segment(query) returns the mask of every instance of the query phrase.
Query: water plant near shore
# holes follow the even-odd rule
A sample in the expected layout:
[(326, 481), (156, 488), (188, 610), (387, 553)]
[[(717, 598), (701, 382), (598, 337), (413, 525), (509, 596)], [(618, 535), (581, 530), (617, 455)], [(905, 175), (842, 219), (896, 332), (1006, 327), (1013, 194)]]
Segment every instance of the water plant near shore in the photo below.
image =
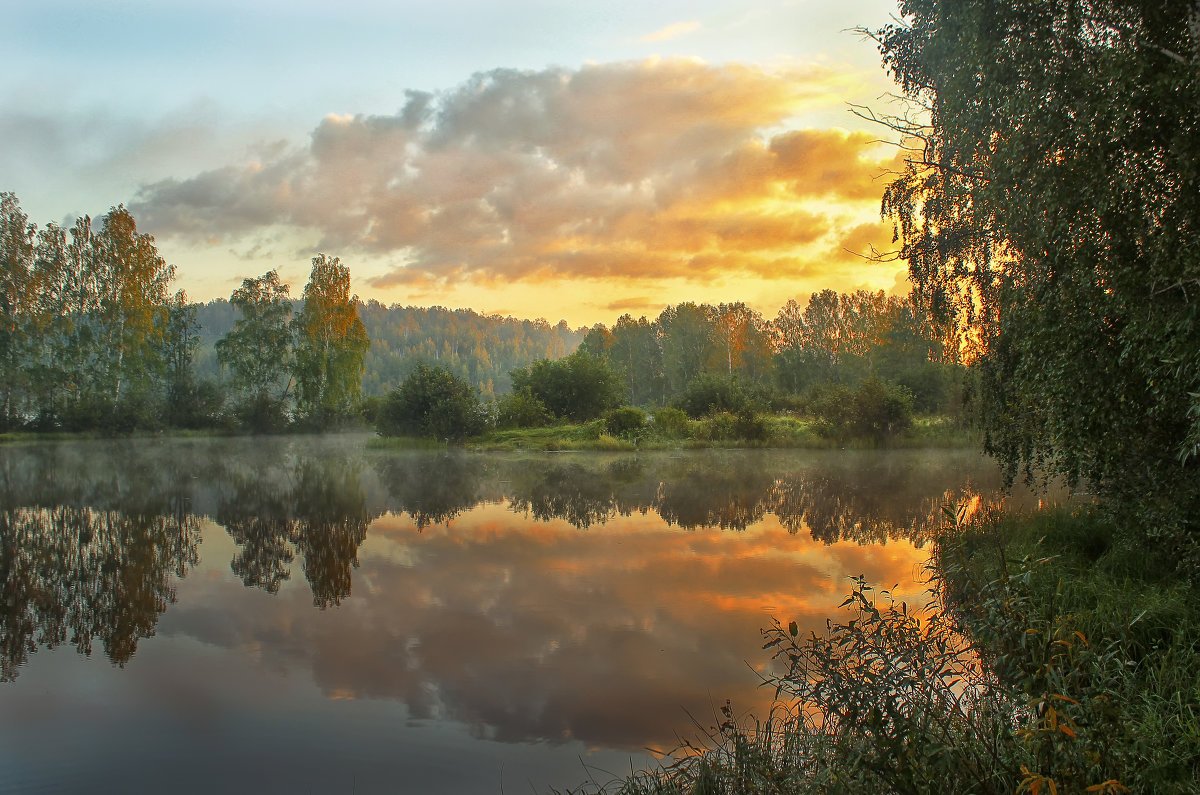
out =
[(1193, 792), (1200, 781), (1200, 688), (1195, 676), (1200, 653), (1196, 630), (1200, 615), (1191, 586), (1160, 575), (1172, 569), (1152, 554), (1128, 555), (1096, 513), (1086, 510), (1008, 519), (989, 512), (969, 523), (965, 511), (952, 511), (930, 569), (930, 602), (916, 608), (856, 577), (842, 619), (830, 620), (824, 633), (802, 637), (795, 622), (764, 629), (765, 646), (782, 667), (763, 681), (776, 689), (777, 701), (766, 719), (736, 715), (728, 704), (715, 724), (664, 757), (660, 767), (582, 790), (620, 794), (896, 792), (1052, 793)]

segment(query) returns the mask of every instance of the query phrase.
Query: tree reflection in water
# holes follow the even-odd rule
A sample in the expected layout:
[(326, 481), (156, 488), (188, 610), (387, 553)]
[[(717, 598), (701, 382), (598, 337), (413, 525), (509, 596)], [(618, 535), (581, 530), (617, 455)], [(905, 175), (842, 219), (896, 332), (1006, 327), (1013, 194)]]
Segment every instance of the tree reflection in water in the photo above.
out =
[(408, 514), (419, 529), (435, 524), (447, 523), (462, 513), (484, 502), (498, 501), (501, 497), (495, 491), (484, 491), (493, 479), (485, 458), (456, 451), (430, 453), (403, 452), (377, 456), (374, 469), (388, 495), (386, 507), (389, 511)]
[(317, 608), (330, 608), (352, 594), (352, 572), (371, 523), (386, 513), (408, 516), (417, 529), (448, 523), (481, 503), (503, 504), (538, 521), (563, 520), (582, 530), (624, 515), (655, 513), (671, 526), (743, 530), (772, 514), (792, 533), (807, 531), (818, 541), (880, 542), (897, 536), (919, 541), (928, 535), (943, 501), (974, 488), (934, 456), (898, 458), (872, 455), (709, 451), (693, 454), (522, 456), (442, 452), (379, 452), (366, 450), (362, 440), (153, 440), (17, 446), (0, 449), (0, 574), (4, 582), (0, 609), (0, 678), (13, 679), (35, 649), (70, 643), (87, 655), (98, 639), (107, 657), (119, 665), (128, 661), (175, 597), (174, 582), (197, 563), (202, 523), (208, 519), (223, 527), (237, 546), (230, 569), (246, 585), (276, 595), (299, 563)]
[[(153, 635), (159, 616), (175, 598), (174, 582), (196, 564), (200, 532), (199, 518), (186, 510), (187, 494), (177, 487), (178, 467), (138, 459), (125, 447), (112, 448), (109, 457), (125, 466), (96, 467), (93, 459), (68, 447), (37, 447), (3, 458), (0, 488), (0, 574), (3, 578), (3, 600), (0, 610), (0, 680), (12, 680), (34, 650), (70, 642), (80, 653), (89, 654), (98, 639), (111, 662), (122, 666), (134, 655), (139, 640)], [(151, 483), (149, 490), (137, 483)]]

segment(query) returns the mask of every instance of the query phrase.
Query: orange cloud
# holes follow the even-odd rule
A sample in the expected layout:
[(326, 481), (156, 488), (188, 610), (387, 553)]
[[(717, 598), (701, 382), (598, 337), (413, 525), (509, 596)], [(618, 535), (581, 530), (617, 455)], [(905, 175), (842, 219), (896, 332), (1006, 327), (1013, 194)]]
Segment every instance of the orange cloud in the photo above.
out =
[(604, 304), (604, 308), (613, 312), (623, 312), (631, 310), (638, 310), (661, 307), (662, 303), (644, 296), (635, 296), (614, 301)]
[(857, 225), (843, 232), (837, 246), (830, 251), (831, 259), (859, 262), (865, 261), (877, 255), (885, 256), (896, 248), (891, 242), (892, 230), (890, 225), (882, 222), (872, 222)]
[(843, 78), (821, 69), (772, 72), (749, 66), (658, 59), (539, 71), (493, 70), (442, 94), (411, 92), (401, 112), (391, 116), (328, 116), (316, 127), (306, 148), (266, 151), (258, 162), (144, 186), (132, 208), (151, 232), (197, 239), (244, 237), (274, 225), (314, 231), (322, 250), (385, 256), (397, 265), (369, 280), (374, 287), (401, 285), (429, 289), (454, 285), (592, 279), (708, 281), (737, 274), (786, 279), (821, 268), (834, 239), (805, 251), (835, 233), (834, 208), (853, 203), (872, 208), (881, 188), (874, 179), (894, 161), (894, 153), (880, 154), (872, 137), (859, 132), (778, 129), (809, 105), (827, 103)]

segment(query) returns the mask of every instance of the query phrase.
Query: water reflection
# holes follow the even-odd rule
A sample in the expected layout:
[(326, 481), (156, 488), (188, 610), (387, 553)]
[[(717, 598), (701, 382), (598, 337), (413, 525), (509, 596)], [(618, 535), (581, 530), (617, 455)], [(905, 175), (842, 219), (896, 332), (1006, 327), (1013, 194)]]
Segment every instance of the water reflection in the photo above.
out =
[[(397, 771), (419, 792), (496, 789), (475, 762), (559, 748), (558, 771), (578, 765), (576, 756), (671, 743), (689, 712), (702, 718), (726, 698), (751, 708), (769, 698), (745, 666), (765, 664), (758, 631), (773, 615), (819, 630), (853, 574), (915, 590), (923, 543), (944, 499), (997, 490), (999, 475), (972, 453), (723, 451), (642, 454), (496, 455), (368, 450), (362, 437), (318, 439), (184, 440), (32, 445), (0, 447), (0, 677), (13, 681), (0, 688), (0, 777), (28, 763), (30, 787), (58, 764), (43, 749), (85, 726), (72, 751), (83, 772), (75, 789), (127, 791), (128, 750), (152, 743), (163, 760), (192, 754), (211, 761), (189, 781), (197, 792), (229, 789), (253, 779), (262, 792), (309, 787), (322, 770), (326, 789), (394, 791)], [(283, 738), (298, 755), (266, 781), (256, 765), (263, 737)], [(550, 778), (544, 760), (510, 783), (578, 784), (577, 778)], [(360, 750), (401, 734), (427, 751)], [(412, 772), (434, 757), (455, 760), (453, 777), (443, 766), (422, 777)], [(87, 664), (93, 647), (124, 670)], [(117, 771), (104, 787), (89, 778), (100, 767)]]
[(10, 681), (35, 649), (69, 643), (83, 654), (90, 654), (97, 639), (109, 660), (121, 666), (133, 656), (139, 640), (153, 635), (159, 617), (175, 599), (175, 583), (198, 561), (199, 521), (187, 508), (187, 496), (178, 489), (178, 468), (118, 454), (110, 466), (95, 466), (95, 462), (57, 448), (37, 448), (0, 459), (0, 573), (3, 579), (3, 601), (0, 606), (0, 681)]
[[(668, 526), (743, 531), (770, 516), (790, 533), (806, 533), (820, 543), (878, 543), (891, 539), (924, 540), (944, 500), (969, 491), (995, 488), (994, 475), (973, 482), (943, 454), (807, 454), (712, 452), (689, 455), (504, 457), (454, 452), (377, 453), (365, 450), (361, 440), (190, 441), (36, 445), (0, 450), (0, 572), (5, 593), (0, 608), (0, 676), (11, 680), (35, 649), (69, 643), (88, 655), (98, 639), (110, 661), (125, 664), (175, 598), (175, 582), (196, 565), (202, 520), (222, 526), (237, 547), (229, 568), (244, 585), (277, 595), (298, 564), (316, 608), (336, 606), (353, 593), (353, 570), (371, 523), (388, 514), (406, 518), (419, 533), (454, 521), (484, 505), (493, 524), (512, 514), (539, 522), (562, 521), (582, 530), (626, 517), (654, 515)], [(480, 572), (454, 572), (455, 581), (468, 591)], [(419, 692), (405, 696), (421, 714)], [(520, 572), (526, 562), (514, 559), (508, 572)]]
[[(408, 513), (419, 528), (448, 522), (480, 503), (498, 501), (500, 497), (495, 479), (488, 476), (495, 463), (481, 457), (458, 452), (382, 455), (374, 457), (373, 464), (387, 497), (386, 510)], [(492, 488), (485, 492), (485, 485)]]

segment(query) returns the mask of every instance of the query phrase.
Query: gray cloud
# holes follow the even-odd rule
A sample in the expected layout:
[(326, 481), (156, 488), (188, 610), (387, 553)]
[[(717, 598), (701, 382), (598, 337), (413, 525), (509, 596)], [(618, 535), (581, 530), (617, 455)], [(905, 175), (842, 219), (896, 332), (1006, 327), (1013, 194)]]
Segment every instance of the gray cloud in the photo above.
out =
[(825, 101), (834, 77), (822, 71), (771, 73), (744, 66), (714, 66), (684, 60), (594, 65), (534, 72), (501, 69), (479, 74), (454, 89), (437, 95), (410, 91), (401, 110), (390, 116), (325, 117), (305, 146), (266, 152), (251, 162), (143, 185), (131, 207), (146, 230), (201, 241), (238, 238), (272, 225), (317, 231), (321, 250), (383, 254), (406, 263), (373, 280), (376, 286), (547, 279), (560, 277), (703, 278), (718, 272), (788, 277), (804, 270), (791, 251), (832, 231), (823, 215), (779, 207), (777, 202), (824, 196), (857, 200), (879, 164), (865, 155), (868, 137), (836, 131), (777, 131), (807, 101)]

